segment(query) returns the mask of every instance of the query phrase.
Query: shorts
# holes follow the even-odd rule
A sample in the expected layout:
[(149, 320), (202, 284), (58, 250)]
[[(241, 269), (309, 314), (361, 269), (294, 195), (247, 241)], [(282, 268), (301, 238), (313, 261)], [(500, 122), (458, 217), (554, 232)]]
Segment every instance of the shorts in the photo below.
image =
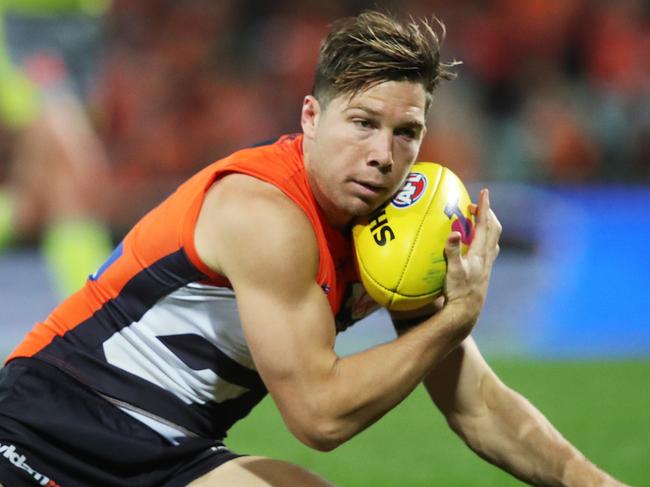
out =
[(38, 359), (14, 359), (0, 371), (0, 483), (7, 487), (49, 486), (56, 487), (182, 487), (224, 463), (239, 456), (231, 452), (219, 441), (200, 438), (189, 438), (174, 446), (148, 427), (123, 412), (82, 384), (56, 368)]

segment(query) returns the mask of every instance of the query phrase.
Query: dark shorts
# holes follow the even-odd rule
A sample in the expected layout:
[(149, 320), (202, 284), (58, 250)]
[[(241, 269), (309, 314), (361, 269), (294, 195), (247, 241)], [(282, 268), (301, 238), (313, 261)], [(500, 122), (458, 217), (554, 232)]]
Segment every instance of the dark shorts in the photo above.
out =
[(195, 438), (173, 445), (149, 428), (120, 410), (79, 382), (52, 366), (35, 359), (15, 359), (0, 371), (0, 483), (7, 487), (37, 486), (66, 487), (177, 487), (184, 486), (220, 465), (239, 456), (231, 452), (219, 441)]

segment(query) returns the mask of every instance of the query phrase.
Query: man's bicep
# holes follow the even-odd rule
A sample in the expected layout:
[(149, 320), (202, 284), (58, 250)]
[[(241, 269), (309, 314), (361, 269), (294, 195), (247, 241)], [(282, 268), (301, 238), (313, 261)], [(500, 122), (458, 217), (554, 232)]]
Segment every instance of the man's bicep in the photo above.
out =
[(295, 379), (296, 374), (309, 372), (309, 367), (320, 358), (329, 356), (332, 352), (335, 335), (335, 328), (329, 305), (320, 287), (314, 282), (305, 284), (304, 288), (291, 297), (274, 289), (247, 287), (236, 290), (240, 317), (248, 345), (261, 375), (272, 393), (277, 381), (290, 381)]
[[(290, 430), (303, 441), (309, 438), (308, 429), (314, 422), (314, 404), (319, 402), (319, 391), (326, 390), (323, 386), (327, 381), (337, 358), (333, 350), (335, 327), (329, 304), (320, 286), (313, 280), (290, 296), (274, 288), (247, 285), (235, 287), (241, 321), (248, 346), (258, 371)], [(285, 277), (281, 277), (275, 285), (280, 286)]]
[(323, 361), (332, 360), (335, 329), (332, 313), (325, 295), (316, 281), (319, 261), (318, 245), (310, 222), (302, 211), (276, 188), (248, 177), (230, 176), (219, 183), (220, 187), (207, 195), (204, 222), (210, 223), (203, 234), (202, 246), (210, 246), (205, 253), (210, 255), (217, 269), (227, 277), (232, 285), (246, 339), (257, 368), (274, 397), (284, 394), (305, 376), (311, 379), (309, 366), (323, 367)]

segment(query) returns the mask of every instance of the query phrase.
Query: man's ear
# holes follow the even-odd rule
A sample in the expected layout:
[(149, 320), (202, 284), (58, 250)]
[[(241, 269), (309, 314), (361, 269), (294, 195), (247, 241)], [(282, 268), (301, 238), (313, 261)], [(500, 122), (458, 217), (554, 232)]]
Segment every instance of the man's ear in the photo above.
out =
[(311, 95), (308, 95), (304, 97), (301, 113), (301, 125), (305, 138), (312, 139), (315, 137), (316, 129), (321, 113), (321, 108), (317, 99)]

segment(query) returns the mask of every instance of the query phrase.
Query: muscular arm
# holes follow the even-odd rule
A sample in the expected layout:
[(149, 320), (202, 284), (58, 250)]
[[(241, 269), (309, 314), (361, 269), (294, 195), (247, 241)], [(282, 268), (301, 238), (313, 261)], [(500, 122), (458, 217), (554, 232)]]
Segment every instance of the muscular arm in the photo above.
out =
[(317, 245), (310, 223), (302, 212), (277, 189), (247, 176), (231, 175), (216, 184), (209, 192), (198, 222), (196, 240), (199, 253), (209, 266), (229, 277), (235, 291), (244, 332), (257, 367), (286, 423), (295, 436), (308, 445), (325, 451), (334, 448), (372, 423), (406, 397), (431, 369), (467, 336), (476, 318), (462, 307), (448, 306), (429, 320), (411, 329), (395, 341), (346, 358), (340, 358), (334, 353), (335, 323), (327, 299), (315, 279), (319, 259)]
[(592, 464), (554, 428), (546, 418), (526, 399), (502, 383), (486, 363), (470, 336), (443, 360), (425, 379), (424, 383), (432, 399), (444, 414), (450, 427), (480, 456), (530, 484), (544, 486), (609, 486), (622, 485)]
[[(449, 425), (478, 455), (528, 483), (544, 486), (618, 486), (623, 485), (596, 467), (562, 436), (538, 410), (523, 397), (502, 383), (484, 360), (472, 338), (468, 337), (429, 372), (424, 380), (424, 384), (434, 402), (445, 416)], [(411, 313), (391, 313), (398, 335), (403, 334), (429, 316), (459, 298), (458, 290), (467, 290), (466, 286), (458, 285), (459, 267), (453, 263), (459, 258), (448, 254), (448, 268), (444, 300), (439, 300), (426, 310), (417, 310)], [(474, 259), (483, 257), (473, 253), (477, 238), (482, 240), (485, 234), (478, 231), (479, 226), (485, 225), (485, 204), (478, 206), (478, 218), (477, 233), (466, 259), (460, 261), (470, 267)], [(477, 208), (472, 205), (471, 212), (476, 214)], [(488, 242), (487, 249), (493, 248), (493, 244)], [(481, 200), (487, 196), (482, 193)]]

